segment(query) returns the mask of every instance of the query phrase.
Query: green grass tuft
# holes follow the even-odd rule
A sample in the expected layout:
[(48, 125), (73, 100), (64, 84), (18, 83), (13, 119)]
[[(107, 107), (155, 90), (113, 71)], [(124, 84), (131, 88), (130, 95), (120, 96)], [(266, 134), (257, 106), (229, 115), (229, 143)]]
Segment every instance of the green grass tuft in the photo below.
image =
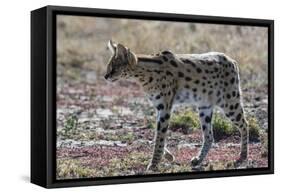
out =
[(77, 129), (78, 119), (76, 115), (71, 115), (66, 121), (66, 122), (62, 130), (67, 134), (69, 134), (71, 131), (75, 131)]
[(170, 120), (170, 127), (171, 129), (180, 128), (184, 129), (188, 131), (192, 131), (195, 129), (201, 128), (200, 127), (200, 122), (198, 116), (195, 112), (189, 111), (188, 111), (181, 113), (172, 115), (171, 119)]
[[(192, 132), (193, 130), (200, 129), (200, 123), (198, 115), (194, 112), (190, 110), (188, 111), (177, 114), (175, 114), (171, 117), (170, 124), (170, 128), (173, 129), (177, 129), (181, 128), (184, 132)], [(226, 117), (221, 114), (217, 113), (214, 113), (212, 122), (213, 128), (213, 132), (215, 141), (218, 141), (225, 138), (229, 137), (233, 135), (239, 135), (239, 130), (237, 130), (235, 126)], [(254, 117), (247, 117), (249, 132), (249, 141), (254, 142), (260, 141), (260, 131), (262, 130), (258, 123), (257, 119)]]
[(226, 137), (228, 137), (235, 134), (235, 130), (232, 123), (223, 116), (221, 114), (215, 113), (213, 116), (212, 125), (213, 123), (213, 132), (215, 141), (218, 141)]
[(254, 117), (250, 117), (246, 120), (248, 121), (249, 137), (249, 141), (253, 141), (255, 142), (260, 141), (260, 136), (261, 128), (259, 124), (258, 123), (257, 119)]

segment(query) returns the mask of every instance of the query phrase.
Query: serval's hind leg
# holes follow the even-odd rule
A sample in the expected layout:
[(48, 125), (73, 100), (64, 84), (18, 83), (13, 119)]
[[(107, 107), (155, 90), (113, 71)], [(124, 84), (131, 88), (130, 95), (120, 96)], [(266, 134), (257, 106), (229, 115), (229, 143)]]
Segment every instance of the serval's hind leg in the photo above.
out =
[(245, 118), (243, 107), (240, 101), (241, 100), (234, 102), (230, 102), (227, 107), (228, 108), (224, 108), (225, 112), (225, 115), (232, 121), (236, 128), (237, 127), (239, 129), (241, 137), (240, 156), (238, 160), (237, 161), (236, 160), (237, 164), (241, 164), (243, 161), (247, 160), (248, 150), (248, 124)]

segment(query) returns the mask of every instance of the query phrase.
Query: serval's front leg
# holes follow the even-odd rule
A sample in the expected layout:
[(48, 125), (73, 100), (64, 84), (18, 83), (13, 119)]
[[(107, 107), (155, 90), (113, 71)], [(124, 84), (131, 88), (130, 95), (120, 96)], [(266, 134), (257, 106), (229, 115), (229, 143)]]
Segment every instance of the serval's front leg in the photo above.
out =
[(150, 163), (147, 168), (147, 170), (156, 170), (157, 168), (157, 166), (161, 159), (165, 149), (165, 157), (167, 157), (167, 159), (172, 160), (174, 159), (173, 155), (165, 148), (166, 135), (167, 129), (168, 131), (168, 126), (170, 115), (170, 109), (166, 108), (163, 104), (159, 104), (157, 107), (158, 112), (157, 117), (157, 128), (155, 138), (155, 142), (153, 154), (153, 157)]
[(211, 106), (203, 106), (199, 107), (199, 114), (201, 126), (203, 134), (203, 144), (199, 153), (197, 157), (192, 158), (191, 163), (193, 166), (200, 165), (208, 153), (212, 145), (213, 141), (212, 122), (211, 124), (212, 119), (213, 107)]

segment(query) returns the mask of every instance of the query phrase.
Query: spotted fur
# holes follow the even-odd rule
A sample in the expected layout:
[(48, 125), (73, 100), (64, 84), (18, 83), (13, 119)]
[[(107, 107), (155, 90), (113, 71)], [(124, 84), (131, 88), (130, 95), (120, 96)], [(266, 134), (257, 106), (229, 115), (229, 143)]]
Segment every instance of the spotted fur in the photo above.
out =
[(142, 56), (135, 54), (121, 44), (116, 44), (109, 40), (108, 45), (113, 54), (109, 62), (105, 78), (110, 81), (114, 81), (121, 78), (135, 80), (139, 83), (157, 111), (157, 124), (153, 156), (148, 168), (152, 170), (156, 169), (163, 155), (170, 160), (174, 160), (174, 157), (165, 146), (166, 138), (172, 106), (178, 103), (186, 103), (194, 105), (198, 107), (199, 115), (203, 136), (203, 145), (198, 155), (191, 160), (192, 165), (199, 165), (203, 161), (211, 147), (213, 142), (212, 119), (213, 111), (214, 107), (218, 107), (223, 110), (225, 114), (234, 124), (240, 130), (241, 136), (241, 149), (239, 161), (243, 161), (247, 159), (248, 147), (248, 135), (247, 122), (245, 119), (241, 96), (240, 82), (238, 64), (234, 60), (222, 53), (215, 52), (211, 52), (203, 54), (175, 54), (170, 51), (164, 51), (156, 55)]

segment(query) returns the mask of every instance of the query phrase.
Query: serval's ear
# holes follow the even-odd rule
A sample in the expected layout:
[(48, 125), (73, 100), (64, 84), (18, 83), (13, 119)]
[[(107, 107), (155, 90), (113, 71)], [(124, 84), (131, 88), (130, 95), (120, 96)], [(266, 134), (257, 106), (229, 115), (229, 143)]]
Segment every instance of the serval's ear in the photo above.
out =
[(121, 44), (117, 44), (117, 48), (116, 52), (118, 57), (123, 58), (121, 59), (125, 60), (127, 56), (127, 49)]
[(127, 52), (127, 56), (128, 62), (130, 66), (133, 66), (137, 64), (137, 58), (135, 54), (128, 49)]
[(109, 40), (108, 43), (108, 45), (107, 45), (109, 49), (112, 53), (114, 55), (115, 55), (117, 46), (112, 40)]

